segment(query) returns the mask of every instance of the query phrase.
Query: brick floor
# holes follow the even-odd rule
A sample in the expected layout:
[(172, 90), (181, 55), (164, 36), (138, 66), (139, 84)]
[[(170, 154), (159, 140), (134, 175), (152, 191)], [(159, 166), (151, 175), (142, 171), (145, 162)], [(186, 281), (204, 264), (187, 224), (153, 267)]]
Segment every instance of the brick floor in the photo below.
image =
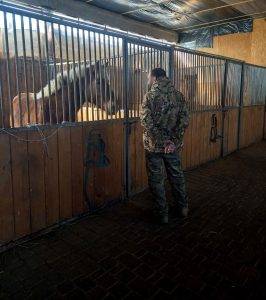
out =
[(153, 222), (150, 211), (151, 199), (149, 192), (142, 193), (128, 203), (120, 204), (101, 214), (89, 217), (71, 225), (67, 225), (44, 236), (23, 244), (1, 254), (0, 283), (0, 299), (7, 299), (172, 299), (266, 299), (266, 141), (218, 161), (207, 164), (197, 169), (186, 173), (190, 198), (191, 215), (186, 221), (175, 219), (172, 211), (170, 225), (160, 226)]

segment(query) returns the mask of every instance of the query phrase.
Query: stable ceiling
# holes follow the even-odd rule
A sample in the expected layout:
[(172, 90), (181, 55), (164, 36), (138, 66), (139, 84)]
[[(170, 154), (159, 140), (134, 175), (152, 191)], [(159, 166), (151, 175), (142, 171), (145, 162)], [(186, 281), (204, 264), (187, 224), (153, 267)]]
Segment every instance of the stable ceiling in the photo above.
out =
[(266, 17), (266, 0), (222, 0), (224, 1), (218, 0), (76, 0), (117, 13), (139, 21), (156, 25), (168, 29), (178, 31), (185, 31), (219, 24), (234, 20), (245, 19), (252, 15), (253, 18)]

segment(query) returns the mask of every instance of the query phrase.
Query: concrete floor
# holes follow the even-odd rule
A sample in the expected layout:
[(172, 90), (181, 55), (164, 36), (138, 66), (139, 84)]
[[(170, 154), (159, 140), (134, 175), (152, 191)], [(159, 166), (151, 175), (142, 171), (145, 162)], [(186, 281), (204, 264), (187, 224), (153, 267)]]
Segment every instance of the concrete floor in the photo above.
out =
[(7, 299), (167, 299), (266, 299), (266, 141), (186, 173), (190, 198), (191, 215), (185, 222), (176, 219), (172, 210), (170, 224), (166, 226), (156, 225), (151, 216), (151, 197), (149, 192), (144, 192), (125, 204), (120, 204), (101, 214), (89, 217), (71, 225), (67, 225), (46, 235), (25, 243), (1, 254), (0, 283), (0, 299)]

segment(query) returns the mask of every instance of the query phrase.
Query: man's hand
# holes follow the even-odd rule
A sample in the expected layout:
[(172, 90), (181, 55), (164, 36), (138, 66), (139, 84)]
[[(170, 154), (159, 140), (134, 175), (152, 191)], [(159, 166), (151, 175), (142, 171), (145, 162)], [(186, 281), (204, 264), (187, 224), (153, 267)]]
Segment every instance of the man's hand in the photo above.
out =
[(174, 143), (173, 142), (169, 140), (170, 141), (166, 141), (165, 145), (165, 149), (164, 151), (166, 154), (173, 153), (176, 151), (176, 147)]

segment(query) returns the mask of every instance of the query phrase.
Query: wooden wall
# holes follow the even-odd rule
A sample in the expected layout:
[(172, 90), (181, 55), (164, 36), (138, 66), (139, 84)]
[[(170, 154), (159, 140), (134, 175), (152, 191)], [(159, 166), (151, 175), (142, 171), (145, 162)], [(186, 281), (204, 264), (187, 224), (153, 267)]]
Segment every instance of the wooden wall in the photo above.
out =
[(246, 147), (253, 143), (257, 142), (263, 139), (264, 116), (265, 107), (263, 106), (250, 106), (248, 107), (244, 107), (241, 114), (241, 122), (240, 141), (240, 148)]
[(223, 151), (223, 155), (227, 155), (237, 150), (238, 146), (238, 128), (239, 114), (239, 110), (238, 108), (234, 108), (226, 111), (225, 110), (224, 117), (224, 134)]
[(219, 36), (214, 37), (213, 48), (200, 48), (196, 50), (198, 50), (217, 55), (221, 55), (245, 61), (248, 63), (264, 66), (266, 66), (266, 19), (255, 19), (253, 23), (253, 31), (249, 33), (243, 33), (231, 34)]
[[(65, 219), (77, 216), (87, 211), (87, 207), (84, 201), (83, 190), (84, 163), (85, 159), (87, 139), (92, 129), (96, 133), (100, 133), (106, 144), (106, 154), (111, 162), (108, 168), (93, 168), (90, 175), (89, 192), (91, 198), (96, 205), (101, 205), (109, 201), (123, 197), (123, 153), (124, 141), (123, 124), (122, 120), (111, 121), (93, 122), (64, 127), (59, 129), (51, 128), (43, 130), (45, 136), (53, 135), (47, 140), (47, 145), (40, 142), (29, 142), (19, 141), (5, 133), (0, 133), (0, 193), (1, 197), (0, 206), (0, 245), (38, 231)], [(11, 130), (19, 139), (31, 140), (41, 139), (38, 130), (26, 129), (24, 130)]]
[[(106, 154), (112, 163), (106, 168), (93, 168), (89, 180), (89, 194), (92, 201), (97, 206), (108, 203), (114, 199), (121, 199), (124, 195), (124, 119), (81, 123), (56, 129), (56, 127), (42, 127), (45, 136), (50, 136), (46, 143), (40, 142), (26, 142), (22, 140), (40, 140), (40, 133), (33, 129), (8, 129), (10, 133), (15, 134), (20, 140), (5, 133), (0, 133), (0, 238), (0, 245), (38, 231), (63, 220), (69, 219), (88, 211), (83, 194), (84, 164), (86, 152), (86, 142), (91, 132), (100, 133), (106, 144)], [(218, 138), (215, 142), (210, 141), (212, 121), (212, 115), (215, 114), (217, 119), (217, 133), (221, 136), (224, 123), (224, 154), (226, 155), (237, 149), (238, 136), (237, 132), (239, 111), (236, 107), (224, 113), (220, 111), (195, 112), (191, 114), (190, 124), (185, 134), (183, 150), (181, 156), (184, 169), (194, 168), (206, 162), (219, 158), (221, 154), (222, 139)], [(134, 122), (131, 129), (131, 134), (129, 138), (130, 185), (131, 195), (147, 188), (147, 178), (145, 166), (145, 156), (142, 141), (142, 128), (138, 118), (133, 118)], [(264, 114), (264, 106), (254, 106), (252, 107), (244, 107), (241, 113), (240, 147), (242, 148), (259, 141), (263, 138)]]

